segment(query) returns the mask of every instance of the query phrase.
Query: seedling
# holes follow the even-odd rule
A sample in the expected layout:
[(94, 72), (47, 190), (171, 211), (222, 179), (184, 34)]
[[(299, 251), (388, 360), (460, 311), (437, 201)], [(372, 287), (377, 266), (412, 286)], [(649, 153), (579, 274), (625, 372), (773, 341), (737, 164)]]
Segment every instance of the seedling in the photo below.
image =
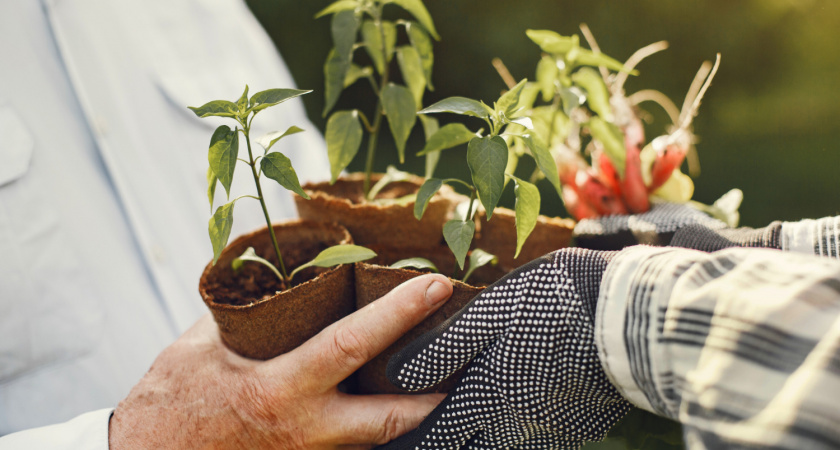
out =
[[(238, 269), (244, 261), (254, 261), (270, 267), (285, 287), (290, 287), (292, 277), (304, 267), (314, 266), (325, 267), (369, 259), (377, 255), (366, 248), (350, 245), (341, 245), (328, 248), (319, 254), (314, 260), (299, 267), (289, 275), (282, 257), (262, 191), (260, 180), (263, 175), (277, 182), (285, 188), (305, 198), (310, 198), (303, 190), (289, 158), (278, 151), (270, 152), (273, 146), (284, 137), (304, 131), (296, 126), (291, 126), (284, 132), (271, 132), (256, 140), (263, 148), (262, 155), (256, 156), (251, 144), (250, 130), (254, 119), (258, 112), (312, 91), (291, 89), (272, 89), (259, 92), (248, 98), (248, 85), (238, 101), (215, 100), (198, 107), (188, 107), (200, 118), (215, 116), (233, 119), (237, 125), (233, 130), (226, 125), (218, 126), (212, 136), (208, 152), (209, 167), (207, 172), (208, 198), (212, 209), (217, 184), (222, 183), (229, 201), (231, 185), (237, 163), (241, 161), (250, 167), (257, 195), (242, 195), (217, 208), (209, 222), (209, 233), (214, 253), (214, 265), (228, 242), (233, 222), (233, 211), (235, 203), (240, 199), (247, 198), (258, 200), (262, 208), (277, 261), (278, 267), (257, 255), (251, 247), (233, 262), (234, 269)], [(239, 158), (239, 133), (244, 136), (249, 159)]]
[[(406, 142), (417, 120), (416, 111), (422, 107), (422, 98), (426, 89), (432, 89), (431, 74), (433, 63), (432, 38), (439, 39), (430, 15), (421, 0), (338, 0), (317, 14), (316, 18), (332, 14), (331, 29), (334, 45), (325, 62), (325, 116), (334, 108), (343, 90), (361, 79), (367, 79), (378, 100), (375, 110), (370, 117), (358, 109), (335, 111), (328, 119), (325, 133), (331, 170), (331, 182), (335, 183), (340, 174), (354, 159), (362, 143), (364, 131), (368, 133), (364, 185), (364, 192), (368, 200), (372, 200), (371, 179), (376, 149), (384, 118), (387, 122), (396, 145), (400, 163), (404, 163)], [(390, 21), (384, 19), (383, 10), (386, 5), (398, 5), (411, 14), (416, 21), (406, 20)], [(364, 48), (374, 67), (357, 65), (353, 61), (358, 48)], [(404, 85), (393, 83), (392, 62), (395, 55)], [(428, 135), (437, 128), (437, 122), (428, 119), (422, 121)], [(403, 29), (408, 44), (397, 46), (399, 29)], [(433, 170), (436, 160), (432, 157), (427, 162), (427, 171)]]
[(507, 181), (514, 180), (516, 201), (515, 210), (517, 240), (516, 257), (536, 224), (540, 206), (540, 195), (536, 185), (513, 176), (508, 142), (521, 143), (529, 149), (539, 168), (559, 193), (560, 184), (556, 165), (550, 153), (530, 131), (533, 127), (531, 119), (524, 116), (525, 110), (520, 103), (527, 80), (522, 80), (499, 98), (491, 107), (482, 102), (462, 97), (447, 98), (422, 110), (418, 114), (453, 113), (482, 119), (490, 131), (484, 136), (483, 129), (473, 132), (460, 123), (449, 124), (441, 128), (427, 140), (426, 145), (418, 155), (423, 155), (448, 149), (467, 143), (468, 147), (466, 156), (471, 175), (471, 183), (456, 179), (428, 178), (418, 192), (415, 207), (415, 217), (420, 220), (432, 196), (439, 190), (443, 183), (463, 185), (470, 191), (470, 199), (466, 214), (461, 218), (451, 220), (444, 225), (443, 234), (461, 269), (475, 232), (474, 216), (477, 209), (474, 204), (477, 197), (486, 211), (487, 219), (491, 219)]
[[(487, 252), (481, 249), (474, 249), (470, 254), (469, 265), (461, 279), (462, 282), (466, 283), (470, 276), (479, 268), (488, 265), (495, 266), (498, 262), (498, 258), (494, 255)], [(438, 269), (433, 262), (427, 259), (419, 257), (415, 257), (398, 261), (390, 265), (391, 268), (405, 268), (409, 267), (422, 270), (427, 270), (439, 273)]]

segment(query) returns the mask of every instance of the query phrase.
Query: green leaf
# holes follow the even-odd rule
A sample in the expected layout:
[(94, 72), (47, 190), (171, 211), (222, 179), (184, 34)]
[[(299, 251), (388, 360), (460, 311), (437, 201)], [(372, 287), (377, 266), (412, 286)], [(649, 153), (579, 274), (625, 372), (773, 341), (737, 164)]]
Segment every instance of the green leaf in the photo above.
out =
[[(439, 122), (433, 117), (425, 115), (419, 115), (418, 117), (423, 127), (425, 138), (427, 142), (439, 129)], [(425, 178), (432, 178), (435, 170), (440, 158), (440, 152), (432, 152), (425, 155), (426, 156), (425, 165)]]
[(224, 125), (218, 127), (212, 135), (208, 156), (209, 165), (220, 181), (229, 197), (232, 180), (237, 161), (238, 153), (238, 132)]
[(585, 94), (579, 87), (575, 86), (567, 87), (561, 85), (559, 92), (562, 102), (563, 112), (568, 116), (573, 115), (573, 110), (579, 107), (586, 99)]
[(517, 109), (521, 92), (527, 82), (527, 79), (523, 79), (516, 85), (501, 96), (496, 104), (496, 112), (504, 114), (504, 116), (508, 118), (514, 115)]
[(426, 87), (426, 79), (423, 71), (420, 57), (414, 47), (408, 46), (402, 46), (397, 49), (397, 59), (404, 79), (414, 98), (415, 103), (415, 107), (422, 105), (423, 97)]
[(470, 254), (469, 268), (464, 275), (461, 281), (466, 283), (469, 278), (475, 270), (488, 264), (495, 265), (498, 263), (498, 258), (494, 255), (487, 252), (481, 249), (474, 249)]
[(516, 198), (515, 209), (515, 223), (517, 238), (517, 244), (514, 258), (518, 257), (522, 247), (536, 225), (539, 214), (540, 204), (541, 200), (538, 188), (534, 185), (518, 178), (512, 176), (515, 182), (514, 194)]
[(580, 48), (575, 60), (575, 65), (584, 65), (596, 67), (602, 66), (615, 71), (624, 72), (628, 72), (633, 75), (638, 75), (638, 71), (629, 69), (620, 62), (602, 53), (595, 53), (586, 49)]
[(505, 184), (505, 169), (508, 159), (508, 149), (504, 139), (498, 136), (479, 138), (474, 138), (468, 143), (467, 160), (474, 185), (478, 191), (480, 200), (486, 211), (488, 221), (492, 216), (493, 212), (499, 201)]
[(421, 220), (422, 217), (430, 201), (442, 186), (443, 182), (441, 179), (430, 178), (425, 181), (418, 191), (414, 207), (414, 215), (417, 220)]
[(544, 52), (562, 55), (567, 53), (573, 49), (579, 48), (579, 38), (576, 34), (569, 37), (563, 36), (551, 30), (534, 30), (530, 29), (526, 31), (526, 35), (541, 48)]
[(554, 98), (555, 92), (555, 83), (559, 74), (559, 69), (557, 66), (557, 62), (553, 56), (544, 55), (538, 63), (536, 73), (536, 79), (541, 91), (543, 101), (548, 102)]
[(612, 110), (609, 99), (609, 95), (607, 87), (599, 72), (594, 69), (586, 67), (579, 70), (572, 75), (572, 81), (586, 90), (586, 98), (590, 109), (606, 120), (612, 123), (613, 119)]
[(289, 158), (283, 154), (278, 152), (267, 154), (260, 162), (261, 170), (267, 177), (278, 182), (282, 186), (287, 189), (294, 192), (307, 200), (310, 198), (302, 189), (297, 175)]
[(326, 248), (312, 260), (298, 267), (290, 273), (290, 278), (293, 278), (295, 274), (308, 267), (331, 267), (342, 264), (348, 264), (366, 260), (376, 257), (378, 255), (371, 250), (364, 247), (348, 244), (342, 244)]
[(607, 155), (619, 174), (623, 177), (625, 168), (626, 152), (623, 141), (623, 135), (618, 127), (597, 116), (592, 116), (588, 123), (592, 136), (602, 144)]
[(439, 272), (438, 268), (436, 267), (434, 263), (427, 259), (419, 257), (409, 258), (400, 260), (394, 263), (389, 266), (391, 268), (400, 269), (409, 267), (424, 270), (430, 270), (435, 272)]
[(334, 44), (335, 51), (339, 57), (347, 61), (351, 60), (356, 37), (360, 24), (360, 19), (354, 10), (347, 9), (339, 12), (334, 15), (331, 21), (331, 32)]
[(207, 192), (208, 197), (210, 205), (211, 214), (214, 201), (216, 187), (217, 185), (218, 179), (210, 166), (208, 168), (206, 176), (208, 185)]
[(531, 135), (525, 135), (523, 140), (529, 149), (537, 164), (540, 170), (554, 187), (558, 194), (562, 197), (562, 190), (559, 178), (558, 169), (553, 157), (548, 149), (541, 143)]
[(233, 270), (238, 272), (241, 268), (244, 262), (247, 261), (257, 262), (267, 266), (281, 281), (285, 281), (277, 268), (269, 261), (257, 255), (253, 247), (248, 247), (241, 255), (233, 260), (231, 264)]
[[(391, 61), (396, 43), (397, 34), (395, 25), (390, 21), (380, 21), (382, 27), (381, 32), (374, 21), (370, 20), (363, 21), (361, 29), (363, 41), (367, 51), (371, 58), (378, 73), (383, 74), (385, 69), (385, 65)], [(383, 34), (385, 40), (383, 45)]]
[(187, 107), (191, 110), (199, 117), (202, 118), (210, 116), (227, 117), (237, 117), (239, 113), (237, 105), (232, 102), (224, 100), (216, 100), (207, 103), (199, 107)]
[(257, 143), (263, 147), (267, 151), (278, 141), (284, 137), (294, 134), (299, 133), (305, 131), (297, 126), (291, 126), (284, 132), (276, 131), (268, 133), (264, 135), (257, 140)]
[(248, 104), (248, 94), (249, 88), (247, 84), (242, 95), (238, 100), (236, 103), (238, 110), (240, 113), (244, 113), (246, 111)]
[(358, 111), (353, 110), (351, 111), (338, 111), (331, 116), (327, 122), (325, 136), (331, 169), (331, 183), (335, 183), (341, 172), (348, 166), (355, 156), (359, 149), (363, 135), (363, 131), (362, 126), (358, 117)]
[[(371, 67), (365, 67), (363, 68), (355, 64), (351, 63), (349, 67), (346, 71), (343, 84), (343, 88), (346, 88), (354, 83), (359, 79), (372, 75), (373, 71)], [(338, 97), (336, 96), (332, 103), (334, 103), (329, 107), (333, 106)]]
[(410, 12), (436, 40), (441, 40), (434, 26), (431, 16), (421, 0), (390, 0), (390, 2), (398, 5)]
[(487, 120), (494, 111), (482, 102), (462, 97), (455, 96), (439, 101), (432, 105), (420, 111), (419, 114), (442, 113), (451, 113), (471, 116), (481, 118)]
[(327, 59), (324, 66), (325, 86), (325, 105), (322, 114), (325, 116), (336, 104), (344, 87), (351, 64), (349, 60), (342, 59), (335, 49), (332, 49), (328, 55)]
[(250, 100), (250, 111), (257, 112), (272, 106), (279, 104), (296, 97), (312, 92), (311, 90), (285, 89), (271, 89), (259, 92), (253, 95)]
[(209, 234), (213, 248), (214, 253), (213, 264), (216, 263), (222, 251), (227, 244), (231, 231), (233, 220), (233, 210), (236, 200), (232, 201), (219, 207), (209, 221)]
[(417, 119), (416, 112), (417, 110), (412, 92), (406, 87), (390, 83), (382, 90), (381, 96), (384, 112), (388, 120), (389, 127), (396, 143), (400, 163), (405, 163), (405, 148), (406, 142)]
[(393, 182), (405, 181), (411, 178), (412, 174), (397, 169), (393, 165), (389, 165), (386, 170), (386, 173), (371, 188), (367, 195), (368, 200), (373, 200), (376, 196), (384, 187)]
[(434, 135), (427, 139), (426, 146), (416, 155), (421, 156), (455, 147), (467, 143), (472, 139), (478, 137), (477, 134), (471, 131), (462, 124), (458, 123), (450, 123), (439, 129)]
[(461, 269), (464, 269), (464, 262), (475, 232), (475, 224), (473, 221), (451, 220), (444, 224), (443, 229), (444, 238), (454, 255)]
[(322, 17), (326, 15), (337, 13), (343, 11), (356, 9), (359, 5), (359, 0), (338, 0), (325, 8), (316, 14), (315, 17), (316, 19)]
[(434, 90), (432, 80), (433, 58), (433, 49), (432, 42), (427, 32), (420, 26), (414, 22), (410, 22), (406, 27), (411, 44), (416, 50), (421, 60), (423, 71), (429, 90)]

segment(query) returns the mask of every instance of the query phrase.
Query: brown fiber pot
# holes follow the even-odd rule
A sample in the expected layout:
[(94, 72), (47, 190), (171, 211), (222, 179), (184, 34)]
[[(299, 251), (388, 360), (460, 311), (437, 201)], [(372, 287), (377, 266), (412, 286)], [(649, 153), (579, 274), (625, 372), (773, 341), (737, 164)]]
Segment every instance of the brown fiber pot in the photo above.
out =
[[(455, 193), (447, 184), (433, 197), (420, 221), (414, 217), (414, 201), (403, 204), (383, 204), (364, 201), (363, 188), (364, 173), (353, 173), (340, 178), (332, 186), (328, 182), (304, 184), (303, 188), (312, 199), (307, 200), (295, 195), (296, 206), (300, 217), (307, 220), (337, 222), (349, 230), (356, 244), (364, 246), (377, 245), (386, 245), (394, 247), (405, 247), (407, 242), (419, 242), (430, 245), (437, 245), (443, 243), (442, 226), (449, 219), (457, 203), (466, 198)], [(424, 181), (421, 177), (412, 176), (410, 180), (391, 183), (377, 195), (377, 199), (395, 199), (416, 193)], [(372, 183), (376, 183), (383, 174), (372, 174)]]
[(490, 220), (486, 220), (486, 214), (482, 210), (478, 216), (479, 223), (473, 248), (480, 248), (499, 257), (499, 265), (503, 270), (510, 271), (537, 258), (555, 250), (570, 246), (575, 223), (572, 219), (552, 218), (540, 215), (534, 229), (526, 241), (518, 257), (514, 259), (516, 245), (515, 211), (505, 208), (496, 208)]
[[(235, 240), (224, 249), (217, 263), (207, 265), (200, 279), (199, 291), (219, 327), (222, 339), (231, 349), (244, 356), (256, 359), (268, 359), (295, 348), (327, 326), (354, 311), (354, 273), (352, 265), (342, 265), (331, 268), (307, 268), (296, 275), (292, 289), (283, 290), (278, 278), (266, 267), (258, 263), (246, 262), (238, 273), (234, 273), (230, 262), (252, 246), (258, 255), (276, 264), (276, 260), (267, 227), (265, 227)], [(346, 229), (334, 223), (322, 223), (294, 220), (274, 224), (275, 234), (288, 271), (312, 259), (321, 251), (333, 245), (352, 243), (352, 238)]]
[[(391, 384), (387, 379), (386, 370), (389, 358), (413, 340), (430, 330), (459, 311), (488, 285), (495, 281), (495, 271), (482, 269), (476, 271), (469, 280), (473, 285), (450, 279), (454, 289), (451, 298), (438, 310), (400, 338), (393, 344), (357, 371), (359, 392), (363, 394), (403, 394), (407, 392)], [(401, 259), (412, 257), (422, 257), (433, 261), (443, 274), (452, 273), (454, 266), (454, 258), (447, 247), (401, 249), (399, 250), (373, 247), (378, 255), (374, 260), (355, 264), (356, 282), (356, 306), (360, 309), (386, 294), (405, 281), (424, 274), (424, 272), (412, 269), (394, 269), (386, 266)], [(462, 373), (458, 371), (437, 386), (416, 393), (439, 392), (447, 392), (453, 389)]]

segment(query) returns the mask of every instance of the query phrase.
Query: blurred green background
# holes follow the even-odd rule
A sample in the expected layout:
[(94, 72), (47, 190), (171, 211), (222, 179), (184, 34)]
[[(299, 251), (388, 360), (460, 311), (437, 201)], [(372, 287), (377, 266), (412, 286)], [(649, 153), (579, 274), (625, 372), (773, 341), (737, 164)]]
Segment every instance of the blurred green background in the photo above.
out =
[[(501, 58), (516, 78), (532, 78), (541, 51), (523, 34), (527, 28), (550, 29), (566, 35), (579, 32), (581, 22), (590, 26), (603, 52), (623, 61), (637, 49), (654, 41), (667, 40), (671, 48), (644, 61), (639, 67), (641, 74), (626, 84), (628, 94), (641, 89), (658, 89), (680, 105), (697, 69), (704, 60), (713, 60), (717, 52), (722, 53), (722, 65), (695, 122), (702, 173), (695, 180), (695, 199), (708, 204), (733, 187), (741, 188), (746, 196), (741, 209), (743, 225), (762, 226), (773, 220), (789, 220), (840, 214), (838, 170), (840, 166), (840, 145), (837, 141), (840, 106), (840, 0), (658, 0), (614, 1), (525, 0), (518, 2), (486, 0), (424, 0), (442, 39), (435, 44), (434, 92), (426, 94), (425, 106), (453, 94), (492, 102), (505, 86), (490, 63), (493, 57)], [(249, 5), (273, 38), (300, 88), (317, 90), (304, 98), (311, 119), (323, 131), (323, 61), (332, 45), (328, 18), (312, 18), (332, 0), (248, 0)], [(367, 113), (374, 107), (368, 85), (359, 82), (343, 94), (338, 109), (358, 107)], [(465, 176), (464, 148), (445, 152), (437, 176)], [(543, 213), (566, 216), (560, 202), (547, 186), (542, 186)], [(648, 128), (649, 138), (662, 133), (667, 122), (656, 106), (643, 104), (657, 121)], [(386, 149), (378, 152), (377, 170), (395, 162), (395, 152)], [(423, 146), (421, 127), (417, 126), (407, 151), (411, 155)], [(408, 157), (407, 170), (422, 174), (422, 158)], [(442, 123), (462, 119), (451, 115), (438, 115)], [(361, 170), (362, 151), (350, 169)], [(388, 135), (381, 144), (394, 146)], [(510, 192), (502, 200), (512, 205)], [(478, 122), (464, 122), (469, 126), (480, 126)]]

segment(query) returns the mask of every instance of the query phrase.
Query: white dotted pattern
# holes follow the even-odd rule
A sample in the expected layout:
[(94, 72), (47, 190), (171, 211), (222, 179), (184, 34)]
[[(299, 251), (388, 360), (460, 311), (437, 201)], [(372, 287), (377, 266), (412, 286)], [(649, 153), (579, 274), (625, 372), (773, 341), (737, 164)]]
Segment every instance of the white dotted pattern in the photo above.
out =
[(473, 360), (458, 386), (415, 432), (412, 442), (402, 442), (397, 448), (435, 449), (450, 448), (494, 449), (505, 448), (538, 449), (576, 449), (585, 441), (602, 439), (606, 433), (629, 409), (629, 405), (609, 382), (601, 367), (594, 342), (594, 313), (601, 279), (607, 263), (605, 254), (582, 249), (564, 249), (532, 262), (494, 284), (475, 299), (441, 332), (424, 336), (428, 343), (417, 348), (413, 355), (397, 354), (390, 370), (392, 381), (408, 390), (419, 390), (435, 384)]

